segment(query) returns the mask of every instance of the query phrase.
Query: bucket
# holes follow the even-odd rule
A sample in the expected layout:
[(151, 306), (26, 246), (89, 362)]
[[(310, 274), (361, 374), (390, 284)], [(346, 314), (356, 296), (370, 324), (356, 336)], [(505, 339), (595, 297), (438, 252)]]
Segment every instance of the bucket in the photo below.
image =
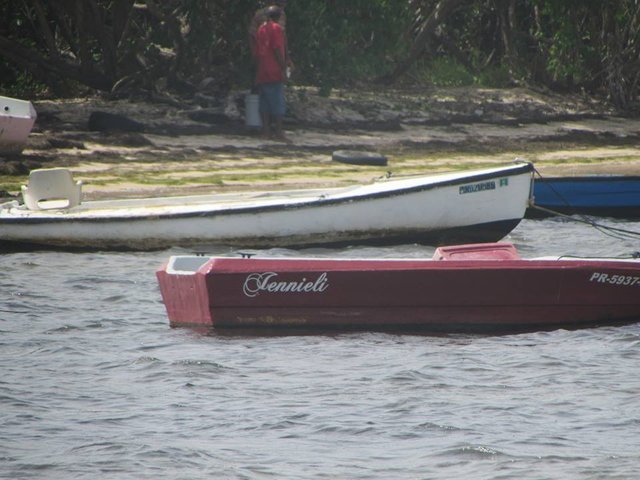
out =
[(260, 114), (259, 109), (259, 95), (250, 93), (245, 96), (245, 123), (247, 127), (261, 127), (262, 123)]

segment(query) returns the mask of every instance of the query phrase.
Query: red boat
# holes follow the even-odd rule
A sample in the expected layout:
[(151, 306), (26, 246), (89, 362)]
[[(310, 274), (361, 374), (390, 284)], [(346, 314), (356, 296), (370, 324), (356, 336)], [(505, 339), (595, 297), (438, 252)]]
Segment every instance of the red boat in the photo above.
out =
[(391, 330), (447, 332), (525, 331), (598, 326), (640, 321), (640, 259), (589, 259), (554, 257), (522, 260), (513, 245), (506, 243), (490, 243), (437, 248), (432, 259), (373, 260), (367, 259), (234, 258), (186, 256), (173, 256), (157, 273), (162, 296), (172, 326), (204, 326), (218, 329), (233, 328), (374, 330)]

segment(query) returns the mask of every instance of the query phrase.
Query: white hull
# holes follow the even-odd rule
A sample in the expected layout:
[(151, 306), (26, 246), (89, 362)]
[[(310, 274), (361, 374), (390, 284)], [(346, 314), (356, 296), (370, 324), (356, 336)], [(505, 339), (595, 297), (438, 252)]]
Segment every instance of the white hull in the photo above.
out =
[(76, 207), (65, 209), (32, 211), (13, 202), (0, 206), (0, 241), (66, 247), (101, 249), (145, 249), (212, 244), (261, 247), (369, 243), (388, 244), (404, 241), (439, 244), (468, 239), (472, 241), (487, 241), (502, 238), (523, 218), (530, 196), (533, 167), (529, 164), (516, 164), (505, 167), (433, 176), (381, 181), (368, 185), (336, 189), (254, 193), (85, 202)]
[(36, 112), (31, 102), (0, 96), (0, 154), (15, 154), (20, 153), (23, 149), (37, 117)]

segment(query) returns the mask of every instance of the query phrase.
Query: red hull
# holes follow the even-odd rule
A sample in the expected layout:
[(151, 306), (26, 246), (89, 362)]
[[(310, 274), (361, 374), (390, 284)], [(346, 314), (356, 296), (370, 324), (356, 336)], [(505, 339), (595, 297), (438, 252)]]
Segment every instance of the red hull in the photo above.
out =
[(161, 291), (172, 325), (210, 326), (214, 327), (395, 330), (402, 329), (456, 332), (495, 330), (520, 330), (588, 326), (640, 321), (640, 261), (579, 260), (521, 260), (512, 252), (505, 252), (505, 243), (492, 246), (480, 245), (450, 249), (444, 261), (422, 260), (351, 260), (214, 258), (206, 260), (194, 274), (169, 273), (164, 269), (158, 272)]

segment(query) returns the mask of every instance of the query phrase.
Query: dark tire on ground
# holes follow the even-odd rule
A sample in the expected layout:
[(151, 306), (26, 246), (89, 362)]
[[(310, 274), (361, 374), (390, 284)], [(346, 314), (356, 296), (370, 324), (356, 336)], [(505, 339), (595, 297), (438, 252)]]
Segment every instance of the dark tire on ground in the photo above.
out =
[(332, 160), (338, 162), (357, 165), (376, 166), (386, 166), (388, 162), (387, 157), (378, 153), (372, 152), (349, 150), (339, 150), (332, 153)]

